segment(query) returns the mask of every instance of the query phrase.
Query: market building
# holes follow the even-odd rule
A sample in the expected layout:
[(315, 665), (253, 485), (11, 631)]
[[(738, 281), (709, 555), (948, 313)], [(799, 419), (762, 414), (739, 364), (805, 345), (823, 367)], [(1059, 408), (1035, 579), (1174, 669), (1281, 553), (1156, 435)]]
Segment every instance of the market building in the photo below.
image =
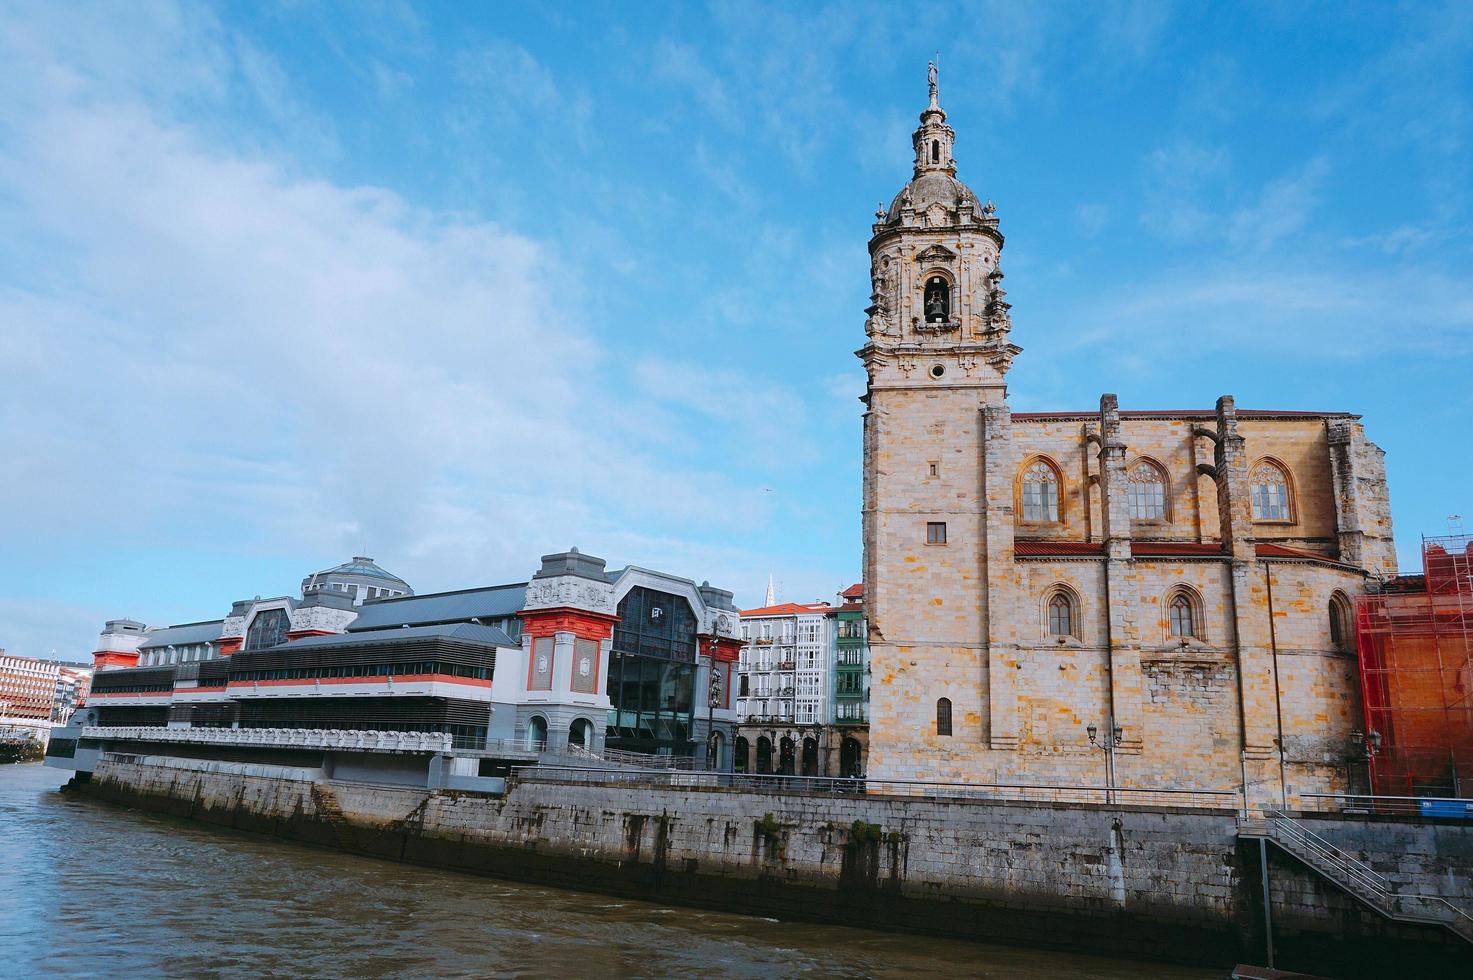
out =
[[(222, 619), (151, 630), (133, 620), (109, 620), (99, 640), (96, 675), (77, 741), (87, 745), (178, 740), (182, 743), (253, 746), (310, 737), (334, 745), (358, 745), (364, 738), (350, 733), (403, 734), (402, 743), (422, 746), (426, 735), (443, 740), (443, 746), (522, 762), (546, 753), (630, 753), (703, 767), (729, 767), (735, 715), (731, 704), (738, 644), (731, 592), (632, 565), (615, 571), (576, 549), (544, 557), (529, 582), (422, 595), (364, 558), (304, 578), (302, 595), (238, 601)], [(411, 783), (424, 776), (419, 748), (372, 770)], [(364, 765), (362, 750), (334, 760), (338, 773)]]

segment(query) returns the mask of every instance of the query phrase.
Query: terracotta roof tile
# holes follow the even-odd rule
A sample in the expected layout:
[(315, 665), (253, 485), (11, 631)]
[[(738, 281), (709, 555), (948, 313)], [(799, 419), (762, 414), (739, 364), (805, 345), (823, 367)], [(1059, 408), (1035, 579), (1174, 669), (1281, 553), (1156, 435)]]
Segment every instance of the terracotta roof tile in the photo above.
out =
[(780, 603), (772, 606), (739, 611), (739, 616), (746, 617), (788, 615), (822, 613), (832, 610), (831, 606), (826, 603)]

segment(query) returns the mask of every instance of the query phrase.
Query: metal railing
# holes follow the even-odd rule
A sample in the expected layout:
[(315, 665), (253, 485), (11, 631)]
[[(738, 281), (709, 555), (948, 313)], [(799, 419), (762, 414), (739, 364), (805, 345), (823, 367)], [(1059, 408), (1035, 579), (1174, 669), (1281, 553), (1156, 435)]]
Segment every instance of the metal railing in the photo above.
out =
[(1002, 801), (1053, 803), (1107, 804), (1107, 793), (1114, 797), (1115, 805), (1236, 808), (1237, 791), (1141, 787), (1101, 787), (1003, 783), (973, 783), (713, 772), (673, 773), (667, 770), (639, 769), (607, 769), (578, 766), (539, 765), (513, 768), (514, 775), (526, 781), (573, 782), (608, 785), (693, 785), (688, 777), (699, 776), (698, 785), (763, 792), (847, 795), (858, 793), (953, 800)]
[(1424, 797), (1357, 794), (1302, 794), (1300, 798), (1309, 804), (1303, 808), (1311, 812), (1325, 812), (1351, 814), (1405, 815), (1410, 816), (1460, 818), (1473, 820), (1473, 799), (1450, 797)]
[(524, 735), (510, 738), (483, 740), (472, 746), (457, 746), (452, 754), (461, 757), (524, 759), (528, 761), (565, 759), (576, 760), (576, 765), (595, 769), (601, 763), (608, 766), (655, 770), (688, 770), (696, 768), (697, 761), (693, 756), (657, 755), (605, 747), (595, 752), (567, 738), (532, 739)]
[(1405, 921), (1433, 922), (1443, 925), (1473, 943), (1473, 916), (1441, 896), (1399, 891), (1399, 886), (1281, 811), (1270, 809), (1265, 811), (1267, 818), (1266, 828), (1271, 839), (1361, 900), (1389, 918)]
[(115, 740), (262, 747), (325, 749), (351, 749), (405, 752), (448, 752), (453, 745), (450, 734), (418, 732), (260, 728), (176, 728), (149, 726), (85, 726), (82, 730), (82, 738)]

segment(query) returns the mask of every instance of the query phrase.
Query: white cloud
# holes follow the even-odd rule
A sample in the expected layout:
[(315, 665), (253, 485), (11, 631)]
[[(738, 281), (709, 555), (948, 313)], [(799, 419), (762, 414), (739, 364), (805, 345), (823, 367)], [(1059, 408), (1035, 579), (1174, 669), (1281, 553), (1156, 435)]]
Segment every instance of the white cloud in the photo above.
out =
[(1304, 230), (1318, 201), (1320, 188), (1328, 171), (1327, 161), (1321, 156), (1308, 162), (1297, 173), (1270, 181), (1263, 189), (1256, 203), (1236, 210), (1232, 215), (1228, 227), (1229, 238), (1235, 246), (1267, 249)]
[[(215, 138), (225, 96), (242, 78), (241, 50), (217, 31), (156, 17), (141, 68), (118, 46), (101, 53), (40, 16), (10, 24), (0, 38), (0, 59), (11, 65), (0, 93), (0, 200), (13, 262), (0, 275), (0, 409), (10, 470), (0, 486), (0, 540), (91, 548), (186, 545), (219, 553), (375, 554), (424, 590), (526, 575), (538, 553), (570, 545), (718, 581), (714, 564), (736, 567), (738, 549), (708, 543), (766, 518), (771, 504), (721, 471), (651, 447), (633, 416), (649, 399), (612, 388), (603, 345), (581, 328), (581, 284), (555, 247), (472, 217), (431, 211), (384, 188), (343, 186), (299, 172), (291, 157), (233, 147)], [(509, 48), (478, 61), (487, 83), (533, 107), (563, 98), (550, 76)], [(185, 111), (187, 99), (152, 82), (177, 55), (215, 101), (201, 124)], [(743, 383), (736, 375), (710, 370), (691, 380), (713, 385)], [(799, 410), (774, 389), (773, 409), (792, 419)], [(74, 643), (85, 648), (101, 623), (95, 617)], [(248, 72), (260, 85), (271, 73), (258, 62)], [(72, 58), (97, 56), (86, 77)], [(72, 635), (71, 618), (54, 629)]]

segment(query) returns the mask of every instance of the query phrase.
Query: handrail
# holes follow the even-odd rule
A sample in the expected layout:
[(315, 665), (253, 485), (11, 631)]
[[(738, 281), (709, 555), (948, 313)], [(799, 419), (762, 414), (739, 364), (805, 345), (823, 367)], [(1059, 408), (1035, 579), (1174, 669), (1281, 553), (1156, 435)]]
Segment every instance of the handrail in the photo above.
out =
[[(1345, 793), (1327, 794), (1306, 793), (1301, 795), (1305, 800), (1330, 801), (1337, 812), (1348, 809), (1367, 810), (1375, 813), (1392, 815), (1445, 816), (1457, 818), (1473, 818), (1473, 799), (1456, 797), (1401, 796)], [(1430, 805), (1439, 809), (1461, 809), (1462, 813), (1427, 812)]]
[(1398, 891), (1398, 886), (1366, 865), (1302, 825), (1280, 810), (1269, 809), (1265, 811), (1270, 818), (1270, 828), (1276, 840), (1298, 843), (1352, 881), (1369, 888), (1384, 907), (1383, 911), (1395, 918), (1409, 915), (1403, 908), (1403, 902), (1422, 902), (1437, 911), (1420, 917), (1443, 921), (1460, 934), (1473, 941), (1473, 916), (1442, 896), (1419, 893), (1403, 893)]
[[(881, 793), (893, 790), (894, 795), (929, 796), (951, 799), (962, 797), (999, 799), (998, 793), (1016, 793), (1011, 802), (1043, 801), (1042, 793), (1055, 794), (1055, 802), (1106, 803), (1105, 793), (1115, 794), (1118, 801), (1148, 803), (1154, 797), (1186, 805), (1201, 797), (1228, 809), (1239, 794), (1234, 790), (1205, 790), (1164, 787), (1135, 787), (1008, 783), (970, 783), (912, 780), (738, 773), (707, 771), (674, 771), (666, 769), (608, 769), (576, 766), (530, 765), (513, 767), (513, 773), (521, 778), (555, 780), (562, 773), (572, 780), (606, 783), (636, 783), (659, 784), (673, 776), (698, 776), (715, 786), (796, 792)], [(1072, 799), (1057, 799), (1059, 794), (1071, 795)]]

